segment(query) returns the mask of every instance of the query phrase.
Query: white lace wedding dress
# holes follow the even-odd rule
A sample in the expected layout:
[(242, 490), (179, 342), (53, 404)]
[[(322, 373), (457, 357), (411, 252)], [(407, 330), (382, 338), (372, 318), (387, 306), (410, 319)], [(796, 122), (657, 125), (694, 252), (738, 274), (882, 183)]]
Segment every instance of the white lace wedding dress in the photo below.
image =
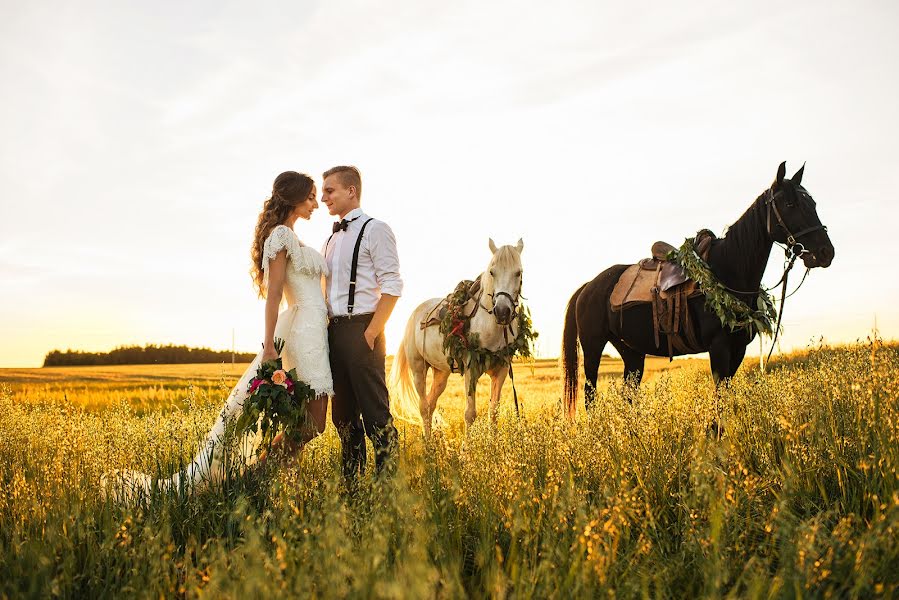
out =
[[(319, 252), (302, 244), (292, 229), (281, 225), (275, 227), (263, 245), (264, 280), (267, 285), (269, 263), (282, 249), (287, 251), (288, 264), (283, 298), (289, 307), (279, 314), (274, 336), (285, 341), (281, 356), (286, 371), (296, 367), (298, 378), (314, 389), (317, 395), (333, 395), (333, 386), (328, 354), (327, 309), (322, 290), (322, 277), (327, 277), (327, 266)], [(262, 355), (261, 350), (234, 387), (202, 447), (190, 465), (168, 478), (156, 480), (155, 485), (159, 490), (197, 489), (222, 479), (225, 470), (223, 439), (227, 423), (237, 417), (248, 394), (248, 386), (257, 371)], [(101, 477), (101, 489), (104, 495), (120, 501), (133, 500), (138, 494), (148, 494), (154, 485), (154, 478), (146, 474), (129, 470), (116, 470)], [(256, 461), (256, 450), (261, 440), (261, 433), (246, 436), (237, 443), (238, 456), (231, 456), (229, 462), (241, 461), (250, 466)]]

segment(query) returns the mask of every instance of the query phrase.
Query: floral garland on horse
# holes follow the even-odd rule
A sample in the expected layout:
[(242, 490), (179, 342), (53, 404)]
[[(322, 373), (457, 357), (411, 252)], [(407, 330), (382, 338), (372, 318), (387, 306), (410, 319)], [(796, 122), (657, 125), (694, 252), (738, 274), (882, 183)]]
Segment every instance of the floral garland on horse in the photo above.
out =
[(530, 312), (524, 304), (519, 304), (518, 315), (518, 333), (507, 345), (496, 351), (491, 351), (481, 346), (479, 334), (470, 332), (470, 322), (474, 312), (466, 313), (465, 307), (473, 298), (480, 304), (480, 295), (475, 297), (471, 292), (472, 281), (466, 280), (459, 283), (453, 292), (445, 300), (445, 310), (441, 311), (439, 329), (443, 337), (443, 348), (447, 356), (451, 370), (464, 374), (469, 368), (475, 376), (471, 378), (469, 392), (474, 393), (480, 375), (500, 365), (510, 365), (513, 357), (533, 358), (533, 344), (539, 334), (533, 330)]

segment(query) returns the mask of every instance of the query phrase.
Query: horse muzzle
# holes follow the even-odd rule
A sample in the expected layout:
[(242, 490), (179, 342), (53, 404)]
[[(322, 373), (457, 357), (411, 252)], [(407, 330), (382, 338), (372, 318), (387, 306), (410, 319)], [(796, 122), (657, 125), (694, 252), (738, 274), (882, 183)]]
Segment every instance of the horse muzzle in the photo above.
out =
[(800, 254), (804, 264), (808, 268), (815, 268), (817, 267), (826, 268), (830, 266), (834, 257), (835, 252), (832, 246), (823, 246), (815, 251), (805, 250)]
[(498, 325), (506, 326), (512, 323), (511, 322), (513, 317), (513, 310), (504, 304), (501, 304), (494, 307), (493, 311), (494, 317)]

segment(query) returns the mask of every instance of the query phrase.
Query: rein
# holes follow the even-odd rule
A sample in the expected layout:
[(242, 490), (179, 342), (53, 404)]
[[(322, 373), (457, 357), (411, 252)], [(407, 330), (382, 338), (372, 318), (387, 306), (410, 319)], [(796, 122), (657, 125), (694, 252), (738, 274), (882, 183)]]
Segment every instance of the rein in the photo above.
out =
[[(510, 357), (509, 364), (509, 375), (513, 390), (513, 396), (516, 414), (517, 417), (520, 417), (520, 412), (518, 399), (514, 379), (514, 375), (512, 365), (512, 357)], [(508, 339), (508, 335), (511, 331), (511, 325), (507, 325), (503, 330), (504, 341), (507, 347), (509, 344)]]
[(766, 224), (767, 233), (770, 239), (776, 243), (772, 231), (772, 211), (778, 224), (787, 234), (785, 253), (788, 258), (788, 262), (780, 281), (769, 289), (772, 289), (782, 282), (781, 299), (778, 314), (778, 318), (766, 363), (770, 361), (780, 330), (784, 310), (785, 300), (797, 292), (804, 282), (810, 269), (807, 268), (799, 285), (793, 292), (787, 295), (788, 276), (795, 263), (796, 259), (808, 252), (804, 246), (799, 240), (802, 236), (818, 231), (827, 231), (827, 227), (822, 224), (807, 227), (794, 234), (786, 224), (777, 205), (776, 199), (778, 194), (769, 189), (769, 193), (766, 202), (767, 209)]
[(778, 318), (770, 348), (765, 363), (769, 362), (773, 352), (779, 334), (784, 310), (785, 300), (797, 292), (802, 286), (810, 270), (811, 269), (807, 268), (798, 286), (790, 294), (786, 294), (788, 274), (800, 254), (793, 253), (789, 259), (789, 262), (782, 277), (782, 286), (781, 299), (778, 314)]
[[(779, 280), (773, 285), (762, 290), (766, 293), (781, 286), (781, 298), (779, 306), (778, 317), (774, 331), (774, 335), (766, 362), (770, 360), (780, 332), (785, 301), (801, 288), (810, 270), (807, 268), (798, 286), (791, 293), (787, 295), (788, 276), (794, 266), (796, 259), (808, 252), (804, 246), (799, 240), (802, 236), (818, 231), (827, 231), (827, 227), (822, 224), (807, 227), (794, 234), (786, 224), (776, 203), (776, 198), (781, 192), (775, 193), (769, 189), (766, 201), (766, 234), (772, 242), (782, 247), (785, 253), (785, 268)], [(774, 239), (772, 228), (772, 212), (775, 217), (778, 225), (787, 233), (786, 245), (782, 245)], [(718, 282), (728, 291), (738, 294), (754, 295), (757, 293), (734, 289), (721, 282)]]
[[(790, 259), (782, 277), (782, 290), (777, 322), (774, 330), (774, 334), (768, 356), (765, 361), (766, 364), (770, 359), (776, 344), (777, 339), (779, 335), (784, 309), (784, 303), (786, 298), (787, 282), (789, 273), (799, 255), (794, 252), (790, 258)], [(805, 273), (808, 274), (808, 268)], [(805, 277), (804, 275), (803, 280), (804, 282)]]
[[(769, 292), (786, 283), (789, 272), (792, 268), (797, 258), (808, 252), (802, 243), (797, 240), (801, 237), (819, 230), (827, 231), (827, 227), (822, 224), (805, 228), (793, 235), (783, 219), (775, 201), (777, 196), (769, 188), (768, 197), (765, 201), (767, 210), (766, 215), (766, 234), (773, 243), (783, 248), (786, 256), (785, 261), (786, 266), (779, 280), (771, 286), (763, 289), (764, 292)], [(787, 234), (786, 246), (776, 241), (773, 236), (771, 215), (773, 211), (778, 224)], [(721, 282), (722, 286), (729, 291), (738, 294), (754, 295), (758, 292), (734, 289)], [(792, 292), (788, 297), (792, 296), (798, 289)]]
[[(494, 310), (489, 309), (481, 303), (481, 294), (479, 294), (475, 311), (471, 313), (470, 317), (474, 315), (478, 307), (482, 308), (489, 314), (493, 315), (496, 305), (496, 301), (499, 297), (504, 295), (508, 298), (512, 305), (512, 311), (509, 324), (503, 326), (503, 335), (505, 347), (509, 347), (509, 341), (508, 337), (512, 332), (511, 321), (518, 317), (519, 300), (516, 300), (509, 292), (501, 291), (494, 294), (487, 294), (493, 298)], [(514, 378), (513, 367), (512, 368), (513, 357), (509, 358), (509, 375), (513, 390), (513, 394), (516, 416), (520, 418), (520, 410)], [(519, 290), (517, 294), (518, 298), (522, 297)]]
[[(471, 332), (471, 321), (482, 307), (487, 314), (496, 314), (496, 303), (491, 311), (483, 302), (484, 294), (498, 298), (502, 293), (487, 293), (486, 289), (474, 290), (471, 281), (461, 281), (456, 288), (442, 303), (447, 309), (442, 311), (438, 322), (443, 341), (443, 350), (452, 371), (465, 374), (467, 369), (473, 369), (477, 375), (510, 366), (514, 356), (531, 357), (533, 353), (532, 344), (539, 334), (533, 331), (529, 312), (526, 305), (516, 303), (516, 310), (512, 311), (516, 317), (518, 325), (516, 333), (513, 323), (495, 323), (503, 333), (505, 344), (494, 350), (488, 349), (481, 345), (480, 334), (496, 336), (497, 332), (487, 318), (481, 325), (487, 329)], [(475, 394), (477, 378), (470, 377), (468, 395)], [(419, 324), (423, 330), (432, 325), (429, 318)], [(509, 294), (512, 299), (521, 298), (520, 289), (514, 294)]]
[[(800, 254), (791, 254), (790, 248), (784, 248), (787, 257), (791, 257), (788, 262), (785, 258), (786, 267), (780, 279), (776, 283), (769, 287), (765, 288), (760, 288), (761, 291), (768, 292), (775, 289), (783, 283), (785, 283), (789, 272), (792, 268), (796, 258), (800, 257)], [(754, 295), (758, 293), (758, 292), (745, 291), (732, 288), (719, 280), (720, 285), (727, 290), (735, 294)]]

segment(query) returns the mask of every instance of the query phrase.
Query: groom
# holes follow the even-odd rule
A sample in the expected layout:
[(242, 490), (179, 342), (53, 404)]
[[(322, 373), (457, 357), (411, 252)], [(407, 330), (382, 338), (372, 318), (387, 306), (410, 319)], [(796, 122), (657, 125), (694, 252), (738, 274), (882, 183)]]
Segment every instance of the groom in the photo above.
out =
[(378, 473), (394, 463), (397, 445), (397, 431), (392, 422), (385, 378), (385, 349), (384, 327), (402, 291), (395, 237), (388, 225), (363, 213), (360, 207), (361, 175), (353, 166), (337, 166), (324, 173), (322, 200), (331, 214), (340, 217), (322, 251), (330, 271), (325, 285), (330, 320), (328, 328), (331, 366), (335, 393), (332, 406), (332, 419), (341, 439), (343, 476), (352, 482), (365, 467), (366, 457), (365, 434), (372, 440)]

